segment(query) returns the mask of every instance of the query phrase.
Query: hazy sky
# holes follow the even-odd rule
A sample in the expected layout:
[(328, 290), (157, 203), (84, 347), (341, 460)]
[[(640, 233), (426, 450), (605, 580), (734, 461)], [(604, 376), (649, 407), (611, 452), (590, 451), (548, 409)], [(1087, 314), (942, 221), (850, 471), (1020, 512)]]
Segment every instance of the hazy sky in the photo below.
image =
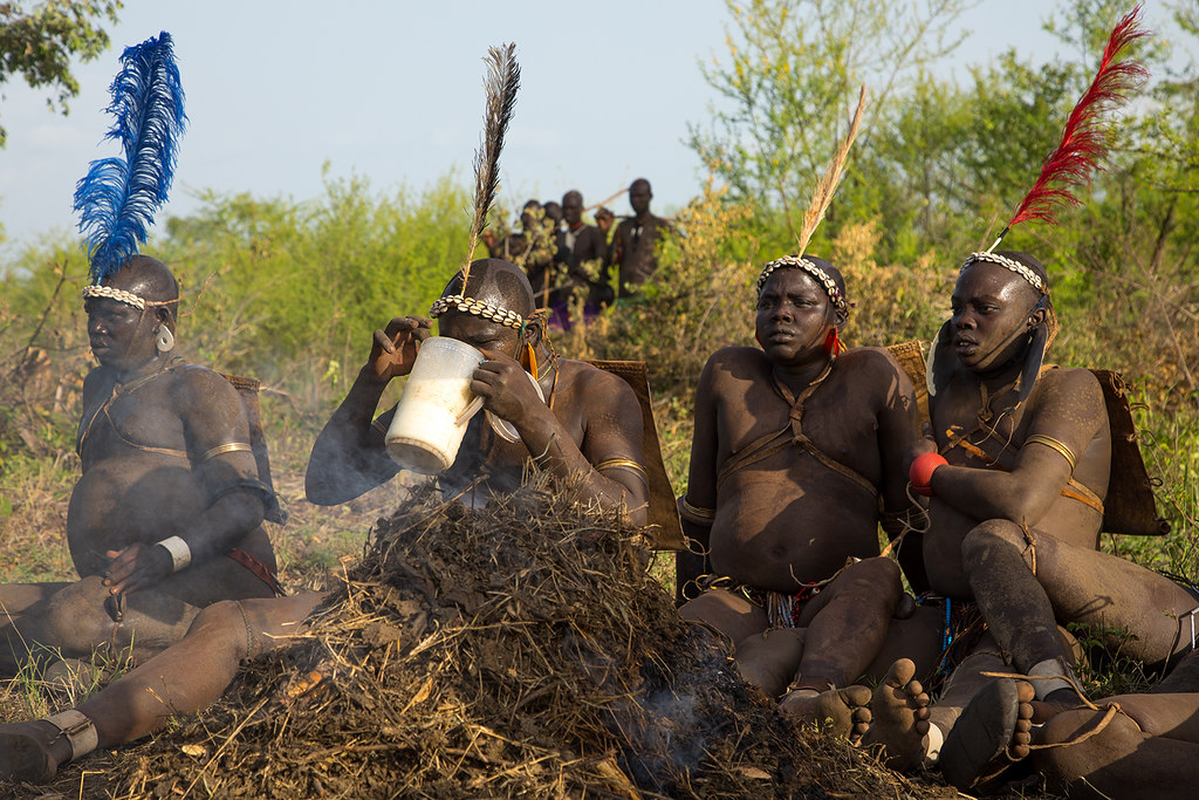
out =
[[(502, 195), (514, 207), (531, 195), (545, 200), (577, 187), (588, 203), (603, 199), (642, 175), (653, 181), (656, 211), (679, 206), (700, 190), (699, 161), (684, 143), (688, 122), (702, 121), (715, 94), (705, 85), (696, 62), (726, 52), (723, 27), (728, 17), (723, 0), (613, 0), (609, 2), (356, 2), (184, 0), (127, 0), (119, 25), (110, 31), (113, 47), (97, 60), (74, 70), (82, 88), (66, 118), (45, 110), (46, 93), (32, 91), (19, 79), (4, 85), (0, 116), (8, 131), (8, 147), (0, 152), (0, 218), (11, 248), (75, 226), (70, 195), (91, 159), (118, 154), (114, 143), (98, 146), (110, 119), (102, 113), (121, 48), (168, 29), (174, 38), (191, 121), (181, 145), (174, 191), (159, 220), (197, 208), (197, 190), (309, 199), (321, 195), (322, 166), (327, 160), (331, 176), (365, 175), (376, 191), (391, 191), (403, 183), (420, 189), (455, 168), (465, 184), (481, 128), (483, 57), (489, 45), (515, 40), (524, 77), (502, 164)], [(1049, 54), (1058, 43), (1039, 29), (1048, 0), (984, 0), (963, 18), (973, 35), (957, 53), (960, 63), (985, 63), (1014, 43), (1023, 54)], [(1149, 1), (1146, 16), (1151, 27), (1164, 13), (1161, 0)], [(612, 205), (619, 214), (629, 212), (623, 198)]]

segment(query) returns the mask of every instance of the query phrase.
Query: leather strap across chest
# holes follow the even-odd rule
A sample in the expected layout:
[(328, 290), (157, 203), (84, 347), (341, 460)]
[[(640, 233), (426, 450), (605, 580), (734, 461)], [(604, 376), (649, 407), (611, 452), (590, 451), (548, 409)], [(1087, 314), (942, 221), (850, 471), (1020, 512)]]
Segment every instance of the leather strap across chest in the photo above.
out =
[(790, 406), (789, 421), (780, 430), (764, 435), (734, 452), (721, 468), (717, 476), (717, 490), (735, 472), (767, 458), (792, 445), (796, 446), (830, 470), (863, 488), (874, 497), (878, 497), (878, 490), (875, 484), (850, 467), (843, 464), (820, 450), (802, 430), (802, 421), (805, 403), (814, 393), (831, 372), (832, 366), (832, 361), (797, 397), (775, 375), (773, 385), (776, 392)]
[(161, 447), (137, 441), (126, 434), (111, 417), (110, 410), (117, 400), (130, 394), (158, 377), (172, 372), (181, 365), (181, 360), (176, 360), (162, 370), (124, 385), (113, 384), (109, 396), (80, 428), (76, 443), (76, 453), (82, 458), (82, 451), (97, 419), (103, 416), (111, 430), (124, 444), (138, 450), (189, 460), (189, 454), (185, 451), (172, 448)]

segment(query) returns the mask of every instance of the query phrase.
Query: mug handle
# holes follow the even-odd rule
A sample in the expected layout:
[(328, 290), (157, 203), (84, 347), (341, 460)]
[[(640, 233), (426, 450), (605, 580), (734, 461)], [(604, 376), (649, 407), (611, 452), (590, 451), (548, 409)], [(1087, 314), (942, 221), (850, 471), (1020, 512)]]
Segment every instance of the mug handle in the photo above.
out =
[(455, 424), (460, 426), (470, 420), (482, 407), (485, 399), (479, 396), (475, 397), (463, 412), (457, 418)]

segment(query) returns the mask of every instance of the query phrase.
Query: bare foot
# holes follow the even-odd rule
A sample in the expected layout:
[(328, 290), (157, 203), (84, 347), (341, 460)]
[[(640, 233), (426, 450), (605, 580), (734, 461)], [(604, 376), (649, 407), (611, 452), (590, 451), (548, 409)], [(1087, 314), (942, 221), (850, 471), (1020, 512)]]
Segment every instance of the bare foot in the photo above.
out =
[(904, 658), (894, 662), (875, 691), (870, 705), (873, 723), (862, 739), (863, 744), (883, 744), (886, 766), (892, 769), (908, 771), (920, 765), (925, 755), (925, 737), (929, 729), (929, 697), (920, 683), (914, 679), (916, 667), (912, 660)]
[(1009, 679), (997, 679), (983, 688), (965, 708), (950, 732), (941, 751), (940, 764), (945, 777), (957, 788), (964, 790), (985, 782), (999, 774), (1011, 763), (1028, 756), (1031, 737), (1034, 691), (1031, 683)]
[(31, 783), (44, 783), (53, 778), (59, 765), (71, 758), (71, 744), (56, 726), (46, 721), (37, 721), (0, 725), (0, 778)]
[(854, 685), (841, 689), (833, 689), (819, 693), (810, 689), (797, 689), (787, 694), (780, 703), (780, 711), (802, 722), (815, 723), (833, 736), (845, 737), (855, 741), (862, 736), (869, 727), (871, 714), (868, 704), (871, 698), (870, 688), (859, 685)]

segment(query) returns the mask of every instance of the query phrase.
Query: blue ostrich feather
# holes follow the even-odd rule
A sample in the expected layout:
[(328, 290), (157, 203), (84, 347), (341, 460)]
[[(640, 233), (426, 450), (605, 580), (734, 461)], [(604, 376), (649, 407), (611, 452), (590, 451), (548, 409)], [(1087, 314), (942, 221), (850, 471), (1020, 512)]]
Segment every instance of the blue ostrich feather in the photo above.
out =
[(92, 281), (98, 284), (114, 272), (125, 260), (136, 255), (158, 208), (166, 201), (176, 165), (177, 144), (185, 126), (184, 95), (169, 33), (164, 32), (138, 45), (126, 48), (120, 59), (122, 67), (109, 89), (113, 99), (106, 110), (116, 118), (103, 140), (120, 140), (123, 156), (93, 160), (86, 176), (76, 184), (73, 208), (80, 213), (79, 230), (86, 237)]

